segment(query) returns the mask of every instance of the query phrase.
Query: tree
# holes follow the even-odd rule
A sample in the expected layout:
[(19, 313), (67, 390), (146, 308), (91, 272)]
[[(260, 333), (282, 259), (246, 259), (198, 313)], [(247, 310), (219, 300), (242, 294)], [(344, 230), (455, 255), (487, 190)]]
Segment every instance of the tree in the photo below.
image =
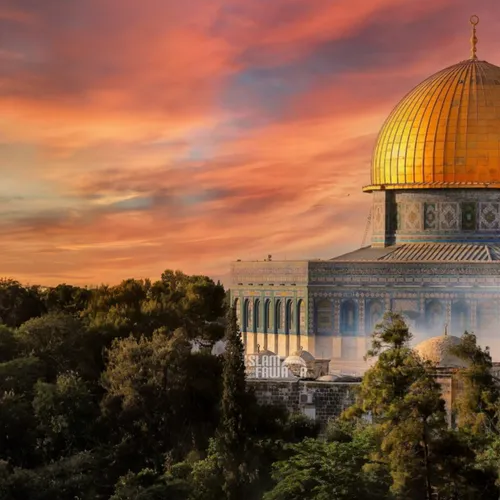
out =
[(249, 431), (247, 418), (245, 413), (248, 405), (249, 399), (246, 388), (244, 354), (244, 347), (238, 327), (235, 308), (233, 307), (228, 310), (225, 341), (226, 347), (224, 358), (222, 406), (222, 417), (217, 440), (221, 458), (220, 466), (223, 472), (224, 480), (223, 489), (225, 497), (229, 500), (237, 500), (245, 497), (245, 485), (249, 479), (249, 472), (246, 467), (246, 460), (249, 446), (248, 437)]
[(88, 289), (65, 284), (61, 284), (57, 286), (46, 290), (42, 294), (43, 301), (47, 312), (63, 312), (73, 314), (78, 314), (86, 308), (92, 295), (92, 291)]
[(31, 318), (37, 317), (44, 313), (45, 309), (39, 294), (39, 289), (36, 287), (28, 287), (22, 286), (19, 282), (9, 279), (0, 279), (0, 322), (10, 327), (18, 327)]
[(191, 353), (191, 345), (181, 329), (171, 334), (161, 330), (154, 333), (151, 338), (142, 337), (138, 339), (132, 336), (125, 339), (116, 339), (107, 353), (108, 363), (101, 382), (106, 392), (102, 405), (114, 433), (114, 438), (119, 442), (126, 436), (129, 445), (131, 465), (138, 459), (137, 468), (149, 467), (157, 471), (162, 467), (165, 453), (172, 453), (176, 459), (180, 459), (193, 448), (202, 448), (215, 431), (219, 414), (217, 408), (220, 396), (220, 366), (218, 360), (210, 355)]
[(91, 453), (80, 453), (71, 457), (59, 460), (35, 469), (26, 469), (18, 468), (4, 462), (0, 462), (0, 498), (7, 500), (22, 500), (26, 499), (33, 500), (73, 500), (77, 499), (86, 500), (103, 500), (110, 497), (100, 496), (97, 492), (96, 484), (98, 484), (99, 471), (96, 466), (95, 459)]
[(78, 452), (91, 448), (95, 441), (95, 433), (96, 421), (99, 416), (99, 408), (86, 382), (73, 372), (69, 372), (58, 376), (55, 384), (38, 381), (35, 386), (33, 405), (34, 413), (38, 423), (37, 427), (41, 434), (40, 445), (48, 460), (72, 455)]
[[(460, 390), (454, 408), (458, 428), (462, 438), (474, 452), (471, 460), (476, 464), (476, 468), (483, 473), (483, 483), (491, 486), (495, 479), (500, 483), (500, 387), (499, 380), (495, 378), (492, 372), (493, 365), (492, 360), (488, 347), (483, 349), (478, 345), (476, 336), (471, 333), (465, 332), (461, 339), (460, 343), (452, 348), (452, 353), (465, 361), (467, 366), (458, 370), (457, 374), (460, 384)], [(492, 498), (498, 498), (498, 490), (493, 494)], [(483, 493), (481, 498), (486, 498)]]
[(12, 465), (20, 467), (33, 467), (37, 462), (35, 450), (36, 446), (36, 424), (29, 399), (12, 391), (0, 393), (0, 460), (8, 461)]
[(455, 407), (458, 426), (476, 434), (485, 435), (498, 432), (499, 417), (500, 387), (492, 374), (493, 362), (488, 347), (482, 349), (477, 343), (477, 339), (474, 334), (465, 332), (461, 339), (460, 344), (451, 348), (453, 354), (466, 361), (468, 366), (459, 370), (458, 375), (462, 385)]
[(151, 469), (144, 469), (136, 474), (130, 472), (121, 478), (117, 483), (114, 494), (110, 500), (161, 500), (165, 499), (174, 500), (186, 500), (189, 496), (192, 489), (191, 484), (188, 479), (190, 471), (190, 467), (183, 467), (184, 464), (179, 464), (171, 469), (174, 469), (164, 474), (159, 474)]
[(50, 313), (38, 318), (34, 318), (26, 322), (17, 330), (16, 337), (19, 343), (21, 354), (29, 356), (37, 356), (45, 365), (47, 378), (53, 381), (58, 374), (73, 370), (86, 372), (92, 362), (83, 348), (85, 331), (80, 321), (76, 318), (70, 315), (62, 313)]
[(368, 352), (369, 357), (378, 356), (376, 364), (366, 372), (359, 390), (357, 404), (347, 412), (347, 416), (359, 416), (365, 413), (371, 413), (380, 437), (380, 447), (375, 459), (388, 463), (393, 481), (392, 490), (397, 495), (403, 495), (407, 498), (424, 498), (431, 500), (440, 481), (436, 473), (436, 467), (438, 459), (435, 455), (435, 443), (447, 427), (444, 403), (440, 395), (440, 386), (436, 381), (430, 366), (422, 361), (412, 350), (409, 345), (412, 336), (401, 315), (387, 312), (382, 323), (377, 326), (373, 334), (372, 348)]
[(327, 442), (311, 439), (307, 439), (300, 443), (288, 446), (291, 455), (284, 460), (275, 463), (273, 476), (276, 483), (275, 487), (263, 497), (267, 500), (385, 500), (389, 498), (390, 477), (386, 468), (371, 463), (370, 456), (374, 449), (374, 442), (367, 434), (360, 433), (353, 439), (347, 442)]
[(0, 324), (0, 362), (10, 361), (16, 357), (19, 351), (19, 347), (15, 337), (14, 331), (10, 328)]

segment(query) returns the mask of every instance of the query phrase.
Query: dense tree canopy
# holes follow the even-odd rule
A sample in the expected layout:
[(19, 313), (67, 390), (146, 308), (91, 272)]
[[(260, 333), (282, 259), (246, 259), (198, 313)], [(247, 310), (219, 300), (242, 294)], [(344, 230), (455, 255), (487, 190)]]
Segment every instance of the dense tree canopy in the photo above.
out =
[[(248, 500), (357, 500), (417, 500), (498, 499), (500, 466), (499, 387), (491, 373), (492, 363), (488, 350), (479, 347), (475, 335), (466, 333), (455, 353), (469, 362), (458, 374), (463, 390), (454, 408), (451, 428), (432, 365), (421, 360), (410, 348), (411, 334), (401, 315), (389, 313), (375, 331), (369, 355), (376, 360), (359, 387), (356, 404), (321, 432), (317, 424), (301, 414), (288, 414), (283, 408), (259, 406), (246, 385), (242, 341), (234, 310), (228, 307), (225, 289), (207, 277), (166, 270), (158, 281), (128, 279), (117, 285), (82, 288), (64, 284), (51, 288), (25, 286), (13, 280), (0, 280), (0, 500), (152, 500), (156, 499), (189, 500), (243, 499)], [(222, 356), (212, 356), (210, 346), (224, 338), (227, 352)]]

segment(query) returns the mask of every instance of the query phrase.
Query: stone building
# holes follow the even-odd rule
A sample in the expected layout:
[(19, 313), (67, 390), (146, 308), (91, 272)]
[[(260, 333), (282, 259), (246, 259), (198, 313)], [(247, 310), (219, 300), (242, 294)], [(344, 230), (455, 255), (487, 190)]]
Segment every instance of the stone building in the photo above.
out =
[[(338, 375), (320, 375), (317, 371), (308, 373), (309, 379), (301, 379), (291, 373), (287, 378), (261, 378), (254, 372), (247, 370), (248, 377), (247, 382), (254, 392), (259, 404), (274, 405), (284, 407), (291, 413), (302, 413), (315, 420), (324, 428), (330, 419), (336, 418), (355, 402), (357, 388), (361, 382), (361, 378)], [(460, 343), (460, 338), (446, 334), (435, 336), (420, 343), (413, 348), (421, 358), (431, 362), (433, 366), (433, 372), (441, 388), (442, 397), (445, 402), (449, 424), (453, 426), (453, 410), (463, 388), (459, 374), (459, 370), (468, 367), (467, 362), (453, 354), (449, 349)], [(313, 366), (315, 359), (309, 354), (294, 353), (290, 359), (298, 358), (299, 354)], [(492, 372), (500, 384), (500, 363), (495, 363)], [(267, 351), (261, 351), (260, 357), (275, 357), (274, 353)], [(286, 360), (282, 363), (287, 365)]]
[(495, 359), (500, 353), (499, 315), (500, 298), (500, 68), (476, 57), (474, 34), (471, 57), (431, 76), (408, 93), (391, 112), (379, 134), (372, 159), (371, 183), (362, 190), (372, 196), (372, 233), (371, 245), (329, 260), (285, 261), (239, 261), (232, 263), (231, 296), (237, 310), (247, 352), (256, 352), (257, 344), (285, 358), (302, 347), (318, 358), (331, 359), (330, 367), (349, 373), (361, 373), (367, 368), (363, 360), (374, 327), (386, 310), (400, 311), (405, 315), (418, 342), (442, 333), (447, 323), (450, 334), (459, 335), (466, 329), (474, 331), (482, 345), (490, 345)]

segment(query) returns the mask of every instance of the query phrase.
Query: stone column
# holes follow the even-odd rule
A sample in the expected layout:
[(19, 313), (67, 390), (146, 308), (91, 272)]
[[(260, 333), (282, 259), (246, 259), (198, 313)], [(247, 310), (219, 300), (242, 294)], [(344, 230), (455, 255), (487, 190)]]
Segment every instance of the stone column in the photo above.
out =
[(339, 299), (334, 299), (333, 325), (334, 335), (340, 335), (340, 306), (341, 300)]
[(446, 299), (445, 302), (445, 322), (446, 328), (448, 332), (451, 332), (451, 328), (452, 322), (451, 324), (452, 316), (451, 311), (452, 307), (452, 303), (451, 299)]
[(362, 296), (358, 300), (358, 333), (361, 337), (365, 335), (365, 300)]
[(333, 302), (333, 336), (331, 340), (332, 356), (337, 358), (341, 357), (342, 347), (342, 339), (340, 329), (340, 309), (341, 299), (334, 299)]
[(305, 322), (306, 328), (307, 330), (306, 335), (316, 335), (317, 331), (317, 326), (315, 316), (316, 303), (316, 299), (310, 296), (308, 298), (308, 304), (306, 310), (308, 315)]

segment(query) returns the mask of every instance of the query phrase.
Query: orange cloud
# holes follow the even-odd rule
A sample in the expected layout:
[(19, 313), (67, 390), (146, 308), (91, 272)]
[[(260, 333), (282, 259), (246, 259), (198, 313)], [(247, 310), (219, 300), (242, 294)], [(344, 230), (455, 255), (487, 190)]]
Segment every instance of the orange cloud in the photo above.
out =
[[(262, 258), (270, 253), (276, 258), (328, 258), (361, 245), (371, 199), (359, 189), (369, 182), (369, 162), (376, 135), (388, 112), (409, 89), (431, 73), (467, 57), (469, 5), (463, 0), (445, 0), (407, 4), (394, 0), (355, 0), (304, 2), (300, 0), (187, 2), (152, 0), (144, 6), (134, 0), (95, 0), (37, 5), (26, 0), (6, 0), (0, 11), (2, 37), (0, 77), (0, 228), (1, 274), (33, 283), (54, 284), (64, 281), (82, 284), (115, 283), (126, 277), (157, 277), (166, 267), (224, 277), (232, 260)], [(500, 13), (500, 6), (489, 0), (476, 13), (482, 17), (479, 52), (495, 63), (496, 26), (490, 12)]]

